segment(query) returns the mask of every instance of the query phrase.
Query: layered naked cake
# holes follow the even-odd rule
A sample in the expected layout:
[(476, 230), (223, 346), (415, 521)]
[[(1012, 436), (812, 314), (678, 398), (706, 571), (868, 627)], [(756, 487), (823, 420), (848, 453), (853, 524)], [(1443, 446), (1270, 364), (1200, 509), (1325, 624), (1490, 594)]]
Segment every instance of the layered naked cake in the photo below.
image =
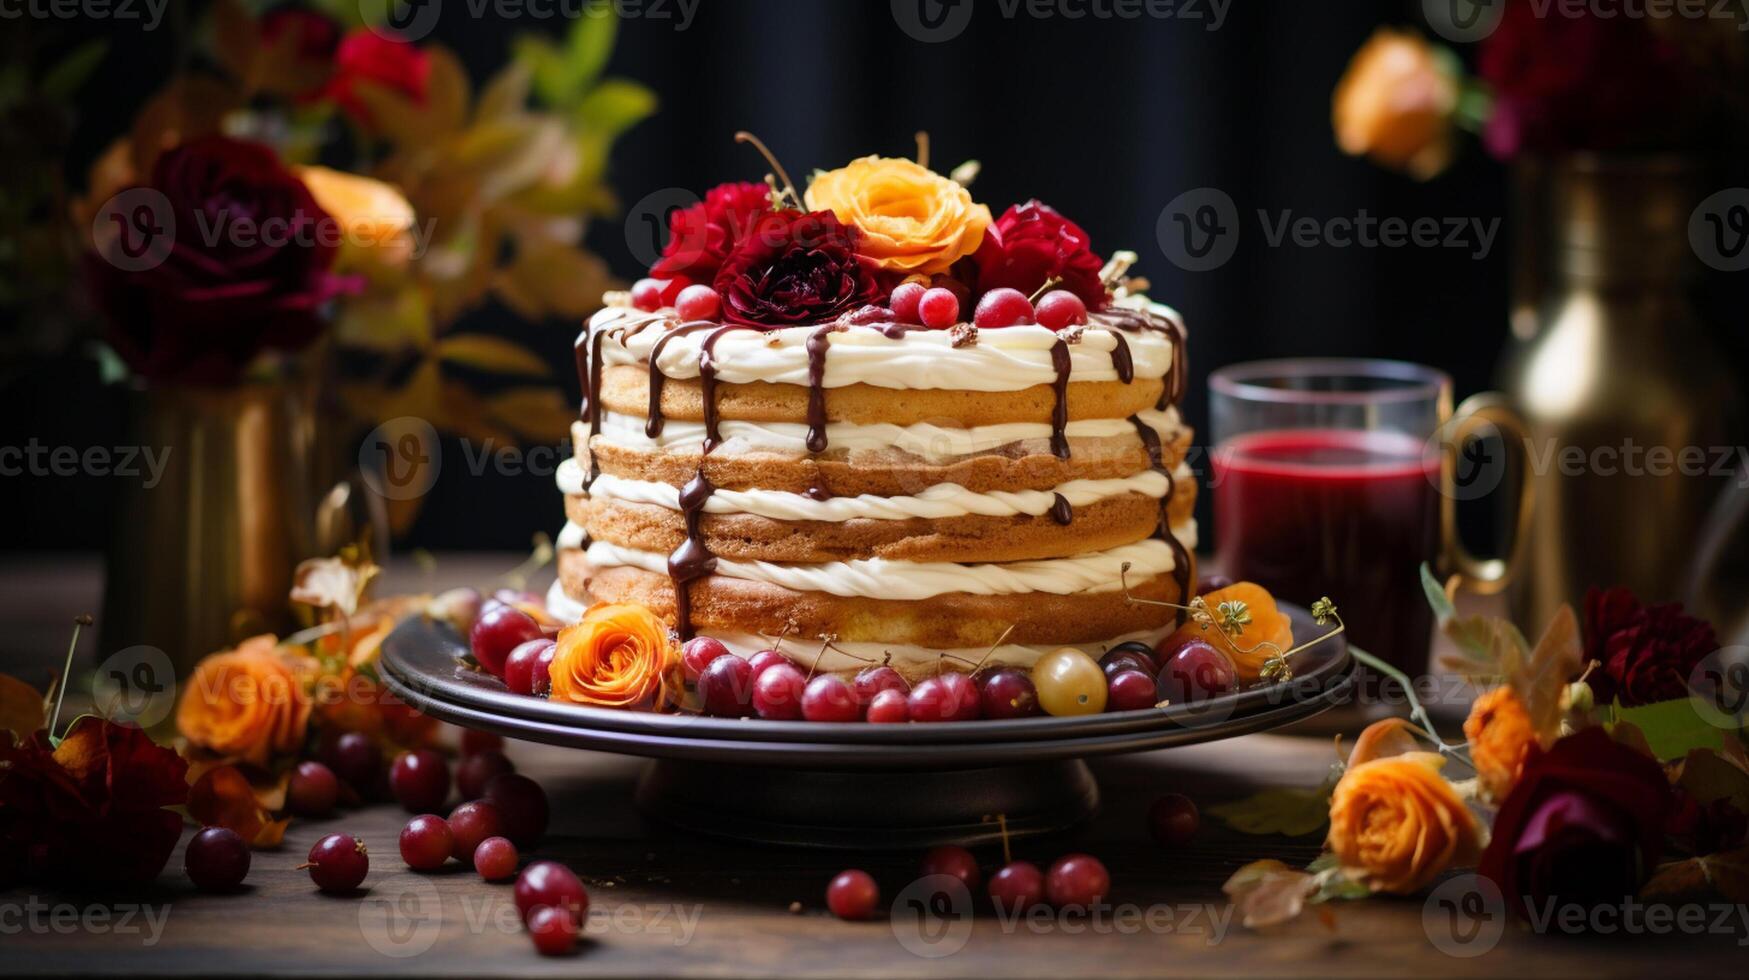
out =
[[(559, 539), (559, 573), (548, 606), (570, 617), (592, 602), (635, 602), (666, 618), (683, 638), (705, 633), (745, 656), (787, 635), (825, 670), (850, 670), (884, 658), (912, 677), (938, 670), (943, 652), (977, 659), (1000, 640), (992, 659), (1023, 665), (1065, 644), (1098, 653), (1122, 639), (1156, 639), (1172, 624), (1173, 612), (1128, 597), (1185, 602), (1194, 579), (1194, 481), (1184, 459), (1192, 436), (1176, 410), (1184, 388), (1184, 330), (1175, 313), (1127, 290), (1122, 261), (1105, 266), (1090, 302), (1064, 298), (1072, 323), (1051, 308), (1049, 275), (1036, 308), (1014, 289), (997, 290), (1012, 306), (987, 317), (960, 273), (887, 273), (867, 258), (869, 233), (826, 221), (857, 264), (834, 280), (830, 247), (782, 240), (753, 265), (754, 288), (814, 300), (845, 280), (846, 299), (828, 295), (799, 313), (832, 312), (815, 323), (749, 322), (751, 305), (719, 271), (712, 289), (647, 279), (632, 294), (611, 294), (576, 342), (585, 400), (574, 430), (575, 455), (558, 473), (568, 521)], [(752, 222), (806, 219), (775, 196), (772, 214), (753, 214)], [(676, 217), (677, 239), (711, 217)], [(1002, 233), (998, 221), (963, 249), (975, 249)], [(858, 268), (872, 269), (873, 287), (858, 284)], [(942, 307), (966, 309), (947, 324)]]

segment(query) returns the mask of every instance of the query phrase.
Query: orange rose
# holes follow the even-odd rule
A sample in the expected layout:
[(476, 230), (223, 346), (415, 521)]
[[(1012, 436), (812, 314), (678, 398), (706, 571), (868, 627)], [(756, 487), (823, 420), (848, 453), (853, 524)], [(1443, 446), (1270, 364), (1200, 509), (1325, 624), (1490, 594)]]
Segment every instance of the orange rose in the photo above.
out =
[(1503, 800), (1518, 780), (1528, 749), (1535, 741), (1535, 734), (1526, 710), (1510, 688), (1501, 686), (1482, 694), (1474, 703), (1462, 729), (1471, 747), (1471, 759), (1476, 769), (1482, 793), (1490, 800)]
[(303, 678), (314, 668), (307, 658), (280, 653), (275, 637), (267, 634), (246, 640), (235, 649), (205, 657), (197, 666), (177, 709), (177, 728), (192, 743), (216, 753), (264, 767), (274, 754), (294, 752), (303, 745), (313, 705)]
[(646, 707), (659, 709), (668, 701), (677, 699), (681, 686), (679, 645), (671, 638), (666, 623), (641, 605), (608, 604), (591, 607), (580, 621), (560, 632), (550, 669), (552, 700), (619, 708)]
[(1445, 869), (1475, 862), (1481, 851), (1477, 821), (1438, 770), (1442, 762), (1437, 753), (1412, 752), (1366, 762), (1349, 769), (1335, 787), (1330, 804), (1330, 826), (1327, 842), (1347, 874), (1374, 890), (1406, 895), (1421, 890)]
[(1382, 165), (1406, 171), (1420, 180), (1434, 176), (1449, 163), (1452, 153), (1454, 115), (1458, 107), (1459, 85), (1455, 72), (1436, 50), (1417, 34), (1380, 27), (1353, 57), (1332, 98), (1332, 120), (1337, 142), (1344, 153), (1368, 156)]
[(830, 210), (842, 223), (854, 225), (862, 234), (858, 250), (885, 270), (902, 274), (930, 274), (946, 272), (955, 261), (976, 251), (992, 219), (987, 206), (974, 203), (965, 187), (910, 160), (869, 156), (851, 162), (846, 167), (816, 175), (803, 195), (810, 211)]
[(1250, 620), (1236, 637), (1214, 626), (1189, 621), (1160, 646), (1167, 649), (1193, 634), (1226, 653), (1233, 663), (1237, 677), (1246, 684), (1259, 679), (1263, 665), (1271, 657), (1290, 650), (1294, 643), (1290, 618), (1279, 610), (1274, 599), (1267, 590), (1252, 582), (1240, 582), (1205, 594), (1203, 598), (1210, 613), (1220, 620), (1220, 605), (1225, 602), (1243, 602)]

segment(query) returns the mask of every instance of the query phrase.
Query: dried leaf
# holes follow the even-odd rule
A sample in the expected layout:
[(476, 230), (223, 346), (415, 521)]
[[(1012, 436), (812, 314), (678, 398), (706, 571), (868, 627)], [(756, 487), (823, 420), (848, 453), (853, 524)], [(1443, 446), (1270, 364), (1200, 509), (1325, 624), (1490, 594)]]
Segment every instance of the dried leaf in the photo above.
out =
[(1524, 663), (1509, 664), (1506, 679), (1523, 705), (1540, 742), (1546, 747), (1558, 738), (1562, 713), (1561, 698), (1567, 684), (1578, 672), (1583, 655), (1577, 618), (1571, 606), (1563, 604)]
[(475, 125), (522, 113), (526, 107), (532, 76), (529, 66), (520, 62), (512, 61), (483, 87), (474, 109), (473, 121)]
[(1721, 799), (1727, 800), (1740, 812), (1749, 814), (1749, 774), (1716, 752), (1703, 749), (1694, 749), (1689, 752), (1683, 762), (1678, 784), (1700, 803), (1709, 804)]
[(494, 277), (493, 289), (500, 299), (525, 319), (536, 320), (556, 316), (571, 320), (581, 319), (600, 306), (601, 293), (613, 282), (611, 274), (600, 257), (567, 246), (524, 247), (512, 263)]
[(289, 820), (274, 820), (258, 799), (257, 790), (236, 766), (219, 765), (206, 770), (196, 779), (190, 789), (187, 806), (190, 817), (203, 826), (219, 826), (232, 830), (257, 849), (279, 846)]
[(484, 334), (459, 334), (440, 339), (435, 346), (435, 354), (444, 360), (479, 370), (502, 374), (521, 374), (545, 377), (551, 372), (543, 360), (524, 348), (500, 337)]
[(1417, 739), (1425, 737), (1425, 732), (1405, 719), (1393, 717), (1374, 722), (1365, 729), (1357, 739), (1346, 763), (1351, 769), (1367, 762), (1424, 750), (1424, 744)]
[(565, 441), (577, 416), (576, 406), (556, 387), (520, 387), (490, 395), (485, 401), (489, 416), (509, 427), (520, 441), (550, 444)]
[(1278, 834), (1289, 836), (1306, 836), (1320, 831), (1328, 822), (1329, 802), (1333, 781), (1314, 788), (1278, 788), (1261, 791), (1249, 797), (1207, 808), (1209, 813), (1223, 820), (1229, 827), (1242, 833), (1257, 835)]
[(45, 726), (47, 717), (44, 695), (26, 683), (7, 674), (0, 674), (0, 730), (9, 731), (20, 743)]
[(1642, 888), (1640, 893), (1642, 897), (1674, 896), (1713, 892), (1732, 902), (1749, 903), (1749, 847), (1731, 851), (1691, 858), (1662, 866)]
[(1275, 860), (1260, 860), (1240, 867), (1221, 888), (1234, 902), (1244, 926), (1255, 929), (1288, 922), (1298, 917), (1318, 886), (1317, 877)]
[(344, 615), (351, 616), (357, 611), (371, 582), (381, 570), (376, 564), (356, 556), (339, 556), (327, 558), (308, 559), (300, 563), (295, 572), (290, 597), (292, 601), (306, 604), (318, 610), (335, 609)]

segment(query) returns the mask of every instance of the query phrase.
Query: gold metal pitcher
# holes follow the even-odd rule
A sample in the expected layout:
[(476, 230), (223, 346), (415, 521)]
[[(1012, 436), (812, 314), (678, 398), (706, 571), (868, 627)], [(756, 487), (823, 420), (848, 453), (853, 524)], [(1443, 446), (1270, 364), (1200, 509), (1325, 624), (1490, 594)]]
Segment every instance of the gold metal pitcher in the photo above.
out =
[(1703, 194), (1696, 169), (1680, 157), (1580, 157), (1535, 166), (1522, 176), (1521, 193), (1530, 230), (1543, 238), (1522, 255), (1513, 324), (1516, 341), (1504, 364), (1501, 384), (1529, 426), (1528, 473), (1536, 508), (1525, 545), (1525, 563), (1509, 590), (1515, 617), (1529, 629), (1541, 629), (1562, 602), (1580, 602), (1588, 586), (1626, 585), (1649, 599), (1678, 598), (1696, 553), (1706, 516), (1731, 479), (1714, 473), (1716, 460), (1733, 445), (1739, 393), (1726, 359), (1695, 311), (1691, 296), (1700, 268), (1687, 234), (1690, 216)]

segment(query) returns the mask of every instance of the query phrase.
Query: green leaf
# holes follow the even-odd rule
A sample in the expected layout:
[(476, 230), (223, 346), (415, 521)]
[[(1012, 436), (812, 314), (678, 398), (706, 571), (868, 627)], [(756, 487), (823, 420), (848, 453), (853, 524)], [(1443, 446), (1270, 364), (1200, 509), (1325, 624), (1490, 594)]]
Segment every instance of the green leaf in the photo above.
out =
[(591, 7), (575, 20), (566, 39), (565, 59), (568, 64), (571, 82), (575, 87), (572, 93), (573, 99), (582, 95), (596, 80), (604, 69), (614, 47), (617, 35), (618, 20), (609, 7)]
[(1678, 758), (1695, 749), (1719, 750), (1722, 746), (1722, 730), (1702, 717), (1687, 697), (1634, 707), (1624, 707), (1618, 702), (1612, 706), (1613, 721), (1629, 722), (1641, 730), (1655, 756), (1663, 761)]
[(109, 40), (100, 38), (84, 43), (76, 47), (45, 73), (39, 86), (42, 95), (56, 103), (70, 101), (78, 90), (107, 55), (109, 48)]
[(1317, 832), (1327, 825), (1330, 795), (1334, 785), (1334, 780), (1327, 780), (1323, 785), (1313, 788), (1277, 788), (1261, 791), (1249, 797), (1210, 807), (1208, 812), (1224, 821), (1229, 827), (1242, 833), (1257, 835), (1279, 834), (1287, 836), (1306, 836)]
[(578, 128), (610, 140), (655, 112), (658, 102), (654, 92), (642, 85), (629, 80), (615, 78), (604, 80), (581, 99), (571, 116)]
[(1434, 576), (1428, 564), (1423, 562), (1419, 571), (1421, 583), (1428, 602), (1436, 617), (1442, 621), (1455, 615), (1455, 608), (1443, 588)]

